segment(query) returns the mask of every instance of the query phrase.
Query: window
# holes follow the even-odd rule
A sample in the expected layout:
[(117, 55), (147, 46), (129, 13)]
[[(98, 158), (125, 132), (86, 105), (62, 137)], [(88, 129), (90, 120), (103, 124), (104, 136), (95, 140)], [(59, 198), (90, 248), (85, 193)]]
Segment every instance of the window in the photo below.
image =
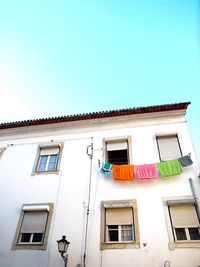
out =
[(105, 162), (108, 163), (119, 165), (123, 165), (131, 163), (130, 162), (129, 144), (129, 140), (126, 138), (127, 139), (122, 138), (124, 139), (119, 138), (121, 139), (115, 139), (105, 140), (105, 149), (106, 153), (105, 158)]
[(60, 145), (52, 145), (50, 146), (41, 146), (39, 147), (36, 159), (36, 161), (34, 169), (34, 173), (38, 174), (39, 173), (45, 173), (49, 172), (50, 173), (58, 171), (60, 162), (61, 154), (62, 150)]
[(195, 206), (194, 204), (187, 204), (183, 205), (175, 205), (169, 206), (169, 211), (171, 219), (174, 237), (175, 241), (178, 242), (185, 241), (200, 240), (199, 222), (198, 219)]
[(183, 247), (200, 247), (200, 225), (197, 210), (195, 204), (195, 203), (192, 199), (190, 200), (170, 200), (166, 202), (167, 206), (167, 214), (169, 222), (170, 232), (169, 237), (170, 235), (170, 248)]
[(132, 241), (134, 240), (133, 229), (133, 213), (132, 215), (133, 209), (131, 208), (107, 208), (106, 211), (106, 241), (109, 242), (127, 242)]
[(164, 161), (169, 160), (176, 159), (182, 156), (182, 153), (178, 137), (177, 135), (170, 135), (166, 136), (158, 136), (156, 137), (157, 141), (157, 145), (160, 159), (160, 161)]
[(48, 232), (49, 230), (51, 218), (52, 216), (53, 204), (42, 204), (38, 205), (23, 205), (19, 222), (16, 233), (15, 240), (13, 245), (13, 249), (45, 249), (47, 245)]
[(102, 202), (101, 221), (101, 249), (127, 248), (133, 247), (138, 248), (140, 247), (139, 240), (139, 234), (137, 218), (137, 209), (136, 200), (130, 200), (124, 201), (106, 201)]

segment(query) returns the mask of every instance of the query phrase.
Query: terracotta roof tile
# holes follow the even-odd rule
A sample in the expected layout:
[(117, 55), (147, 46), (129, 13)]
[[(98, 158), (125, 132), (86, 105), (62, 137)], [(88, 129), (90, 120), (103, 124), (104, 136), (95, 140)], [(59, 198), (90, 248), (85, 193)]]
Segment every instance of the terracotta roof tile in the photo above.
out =
[(172, 110), (176, 110), (187, 109), (188, 105), (192, 103), (189, 102), (184, 102), (182, 103), (168, 104), (143, 107), (130, 108), (106, 111), (78, 114), (74, 115), (64, 116), (45, 118), (29, 120), (20, 121), (4, 123), (0, 124), (0, 129), (5, 129), (31, 126), (49, 124), (67, 122), (75, 121), (88, 120), (101, 118), (105, 118), (123, 116), (129, 115), (159, 112), (169, 111)]

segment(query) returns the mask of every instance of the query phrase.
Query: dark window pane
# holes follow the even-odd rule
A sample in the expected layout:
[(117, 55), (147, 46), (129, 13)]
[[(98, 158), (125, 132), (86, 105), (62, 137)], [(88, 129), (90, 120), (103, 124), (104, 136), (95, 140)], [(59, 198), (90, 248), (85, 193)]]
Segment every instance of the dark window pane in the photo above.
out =
[(109, 241), (119, 241), (118, 230), (118, 226), (116, 225), (109, 225), (108, 228)]
[(118, 230), (118, 225), (110, 225), (109, 224), (108, 229), (113, 229)]
[(35, 233), (33, 234), (33, 238), (32, 242), (42, 242), (43, 234), (44, 233)]
[(108, 151), (108, 163), (120, 165), (127, 164), (129, 163), (128, 157), (128, 153), (127, 149), (125, 150), (120, 150)]
[(177, 240), (187, 240), (185, 229), (186, 228), (177, 228), (175, 229)]
[(192, 240), (200, 240), (200, 236), (199, 229), (197, 228), (190, 228), (188, 229), (189, 231), (191, 241)]
[(20, 242), (27, 242), (25, 243), (30, 242), (31, 234), (32, 233), (22, 233), (21, 236), (21, 238)]

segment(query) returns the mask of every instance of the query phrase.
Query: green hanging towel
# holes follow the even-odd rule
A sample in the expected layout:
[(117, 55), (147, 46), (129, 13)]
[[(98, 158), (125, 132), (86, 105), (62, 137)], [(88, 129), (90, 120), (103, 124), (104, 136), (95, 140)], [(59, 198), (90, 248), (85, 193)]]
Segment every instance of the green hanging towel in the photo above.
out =
[(158, 168), (160, 175), (164, 177), (168, 177), (178, 175), (182, 173), (182, 168), (180, 162), (179, 163), (178, 159), (174, 159), (176, 160), (171, 160), (163, 162), (157, 163)]

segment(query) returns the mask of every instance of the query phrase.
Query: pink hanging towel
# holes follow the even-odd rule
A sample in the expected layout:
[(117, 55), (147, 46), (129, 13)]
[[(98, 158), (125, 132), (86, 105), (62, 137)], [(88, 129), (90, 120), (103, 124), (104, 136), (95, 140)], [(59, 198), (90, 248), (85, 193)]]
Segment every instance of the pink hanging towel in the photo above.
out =
[(145, 164), (143, 165), (135, 165), (134, 172), (135, 170), (135, 178), (140, 181), (147, 181), (149, 180), (158, 178), (159, 175), (158, 174), (157, 168), (156, 164)]

